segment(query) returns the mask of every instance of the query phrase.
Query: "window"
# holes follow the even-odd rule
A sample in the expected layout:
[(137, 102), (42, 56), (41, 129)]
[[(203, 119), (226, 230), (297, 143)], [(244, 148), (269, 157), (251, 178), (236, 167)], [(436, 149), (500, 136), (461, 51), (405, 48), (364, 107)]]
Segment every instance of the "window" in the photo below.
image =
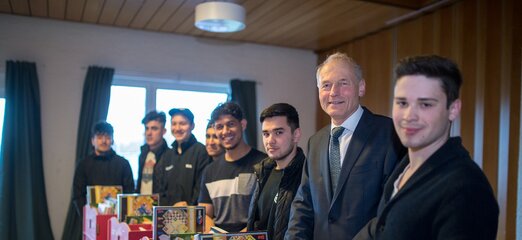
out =
[(189, 108), (193, 113), (195, 117), (195, 128), (192, 132), (198, 141), (204, 144), (206, 126), (210, 117), (210, 113), (218, 104), (226, 101), (228, 97), (229, 88), (228, 84), (177, 81), (161, 79), (151, 79), (121, 76), (115, 76), (114, 82), (111, 88), (111, 96), (107, 121), (113, 125), (114, 129), (114, 142), (113, 149), (120, 155), (124, 156), (129, 161), (136, 181), (138, 174), (138, 157), (140, 153), (140, 146), (144, 144), (144, 128), (141, 121), (147, 112), (154, 110), (165, 112), (167, 119), (166, 126), (167, 132), (164, 137), (169, 145), (175, 140), (170, 131), (170, 118), (168, 111), (172, 108)]

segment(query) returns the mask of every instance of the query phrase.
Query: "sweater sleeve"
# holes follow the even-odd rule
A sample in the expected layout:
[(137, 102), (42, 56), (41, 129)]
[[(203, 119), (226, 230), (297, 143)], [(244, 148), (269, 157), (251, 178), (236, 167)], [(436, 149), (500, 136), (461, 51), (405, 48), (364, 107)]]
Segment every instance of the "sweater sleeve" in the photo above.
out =
[(211, 161), (211, 159), (208, 155), (205, 148), (204, 147), (199, 151), (196, 162), (197, 160), (195, 175), (195, 181), (193, 190), (191, 196), (192, 194), (190, 205), (197, 205), (200, 192), (202, 175), (205, 169)]

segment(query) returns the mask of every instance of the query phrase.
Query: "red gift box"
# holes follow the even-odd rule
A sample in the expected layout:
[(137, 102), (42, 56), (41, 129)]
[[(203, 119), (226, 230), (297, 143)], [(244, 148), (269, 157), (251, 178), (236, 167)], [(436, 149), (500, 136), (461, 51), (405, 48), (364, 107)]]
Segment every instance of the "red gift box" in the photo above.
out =
[(111, 217), (108, 222), (109, 232), (108, 240), (131, 240), (152, 239), (152, 224), (128, 224), (124, 222), (119, 222), (116, 217)]
[(83, 240), (108, 240), (108, 220), (112, 217), (116, 217), (116, 214), (98, 214), (97, 209), (87, 205), (83, 209)]

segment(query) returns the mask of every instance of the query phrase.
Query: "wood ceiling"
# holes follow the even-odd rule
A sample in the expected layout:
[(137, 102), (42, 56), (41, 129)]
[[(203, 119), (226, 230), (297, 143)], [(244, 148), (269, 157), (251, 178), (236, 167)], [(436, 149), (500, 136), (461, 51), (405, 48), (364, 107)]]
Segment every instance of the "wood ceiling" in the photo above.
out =
[(433, 0), (378, 0), (366, 1), (344, 0), (243, 0), (229, 1), (242, 5), (246, 10), (246, 29), (236, 33), (210, 33), (202, 31), (194, 27), (194, 10), (196, 5), (206, 1), (202, 0), (0, 0), (0, 13), (53, 19), (135, 29), (140, 30), (179, 34), (246, 42), (314, 50), (318, 51), (328, 49), (390, 26), (385, 23), (439, 1)]

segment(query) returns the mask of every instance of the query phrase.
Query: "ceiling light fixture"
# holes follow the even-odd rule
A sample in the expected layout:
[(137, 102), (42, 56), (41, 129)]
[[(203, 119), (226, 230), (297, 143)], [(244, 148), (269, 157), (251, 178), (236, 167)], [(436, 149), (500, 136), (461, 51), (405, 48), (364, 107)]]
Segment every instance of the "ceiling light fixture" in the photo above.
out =
[(205, 31), (214, 32), (235, 32), (243, 30), (245, 27), (244, 19), (245, 21), (245, 9), (241, 6), (234, 3), (224, 2), (206, 2), (197, 5), (195, 9), (195, 26), (200, 29)]

